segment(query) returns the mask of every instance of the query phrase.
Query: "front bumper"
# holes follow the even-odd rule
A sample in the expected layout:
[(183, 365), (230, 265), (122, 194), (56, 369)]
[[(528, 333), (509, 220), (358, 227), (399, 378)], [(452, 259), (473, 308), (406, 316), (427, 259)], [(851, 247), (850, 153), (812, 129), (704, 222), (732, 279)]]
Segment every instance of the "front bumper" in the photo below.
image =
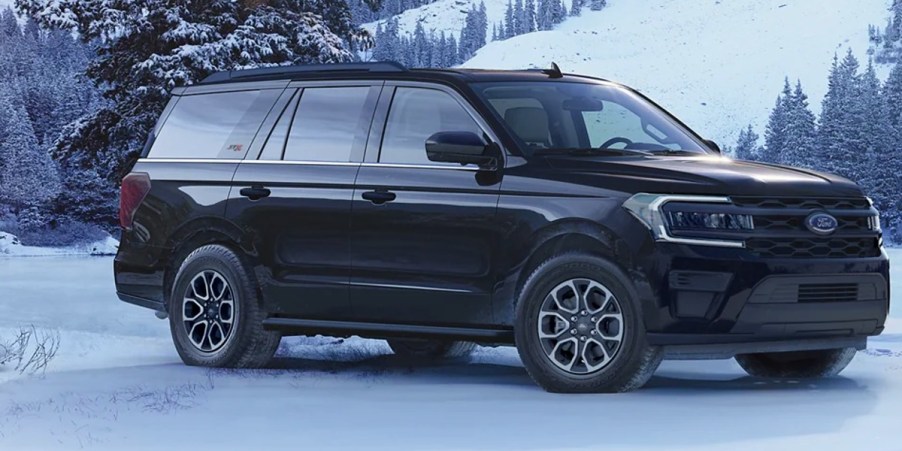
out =
[(844, 347), (865, 347), (867, 337), (882, 333), (889, 308), (889, 262), (884, 251), (880, 256), (868, 258), (764, 259), (753, 256), (746, 250), (662, 243), (656, 243), (654, 252), (645, 253), (648, 257), (637, 262), (644, 276), (633, 279), (643, 301), (646, 326), (650, 344), (664, 347), (671, 356), (697, 357)]

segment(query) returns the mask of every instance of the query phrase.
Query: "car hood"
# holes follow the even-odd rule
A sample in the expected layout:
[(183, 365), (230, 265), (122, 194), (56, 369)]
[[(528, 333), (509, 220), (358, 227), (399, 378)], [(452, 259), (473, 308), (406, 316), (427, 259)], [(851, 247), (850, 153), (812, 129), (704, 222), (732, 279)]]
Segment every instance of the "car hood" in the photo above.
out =
[(777, 165), (734, 160), (718, 156), (665, 156), (631, 157), (589, 157), (549, 156), (547, 162), (557, 170), (565, 170), (585, 183), (595, 186), (633, 193), (647, 192), (683, 194), (708, 194), (791, 197), (795, 196), (814, 197), (858, 197), (864, 194), (854, 182), (838, 176), (805, 169)]

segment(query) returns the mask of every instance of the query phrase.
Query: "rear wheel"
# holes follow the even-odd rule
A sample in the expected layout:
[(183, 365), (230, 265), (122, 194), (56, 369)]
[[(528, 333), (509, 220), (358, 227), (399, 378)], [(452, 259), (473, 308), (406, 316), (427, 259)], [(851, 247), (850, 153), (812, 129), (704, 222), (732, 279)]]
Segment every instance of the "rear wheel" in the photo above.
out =
[(601, 258), (579, 253), (572, 253), (551, 258), (539, 266), (527, 280), (518, 300), (515, 333), (517, 349), (530, 376), (543, 388), (552, 392), (623, 392), (638, 388), (646, 383), (660, 363), (662, 355), (659, 348), (652, 347), (647, 342), (638, 299), (628, 287), (629, 282), (617, 266)]
[(770, 378), (816, 378), (837, 376), (852, 361), (857, 351), (853, 348), (842, 348), (839, 349), (790, 352), (749, 354), (737, 355), (735, 358), (738, 364), (751, 376)]
[(439, 358), (460, 358), (469, 356), (476, 347), (476, 343), (463, 341), (452, 341), (417, 339), (388, 339), (387, 343), (395, 354), (402, 356), (414, 358), (432, 359)]
[(176, 275), (169, 303), (170, 328), (175, 346), (184, 363), (198, 366), (248, 368), (262, 367), (269, 361), (276, 351), (281, 338), (278, 332), (264, 330), (262, 324), (264, 314), (254, 280), (239, 256), (233, 250), (221, 245), (207, 245), (197, 249), (187, 256)]

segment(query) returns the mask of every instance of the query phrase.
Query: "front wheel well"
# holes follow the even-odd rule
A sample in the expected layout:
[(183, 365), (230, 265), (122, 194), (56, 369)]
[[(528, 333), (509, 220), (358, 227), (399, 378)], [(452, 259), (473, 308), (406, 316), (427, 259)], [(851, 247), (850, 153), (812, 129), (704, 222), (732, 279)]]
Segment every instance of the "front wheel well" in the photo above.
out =
[(517, 279), (517, 286), (514, 298), (514, 304), (518, 300), (526, 280), (539, 265), (551, 258), (565, 253), (577, 251), (603, 258), (622, 268), (626, 262), (619, 260), (616, 242), (605, 235), (601, 236), (596, 236), (578, 232), (570, 232), (557, 235), (544, 241), (531, 253), (522, 266)]

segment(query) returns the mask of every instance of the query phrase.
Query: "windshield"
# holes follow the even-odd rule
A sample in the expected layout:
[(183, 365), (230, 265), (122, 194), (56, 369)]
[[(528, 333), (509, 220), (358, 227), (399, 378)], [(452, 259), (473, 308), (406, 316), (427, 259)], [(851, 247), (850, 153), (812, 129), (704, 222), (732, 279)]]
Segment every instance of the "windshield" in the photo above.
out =
[(692, 135), (661, 110), (641, 97), (625, 89), (603, 84), (542, 81), (538, 82), (509, 82), (477, 83), (472, 86), (494, 110), (521, 142), (521, 147), (528, 156), (560, 152), (591, 155), (597, 150), (607, 154), (659, 154), (708, 153)]

